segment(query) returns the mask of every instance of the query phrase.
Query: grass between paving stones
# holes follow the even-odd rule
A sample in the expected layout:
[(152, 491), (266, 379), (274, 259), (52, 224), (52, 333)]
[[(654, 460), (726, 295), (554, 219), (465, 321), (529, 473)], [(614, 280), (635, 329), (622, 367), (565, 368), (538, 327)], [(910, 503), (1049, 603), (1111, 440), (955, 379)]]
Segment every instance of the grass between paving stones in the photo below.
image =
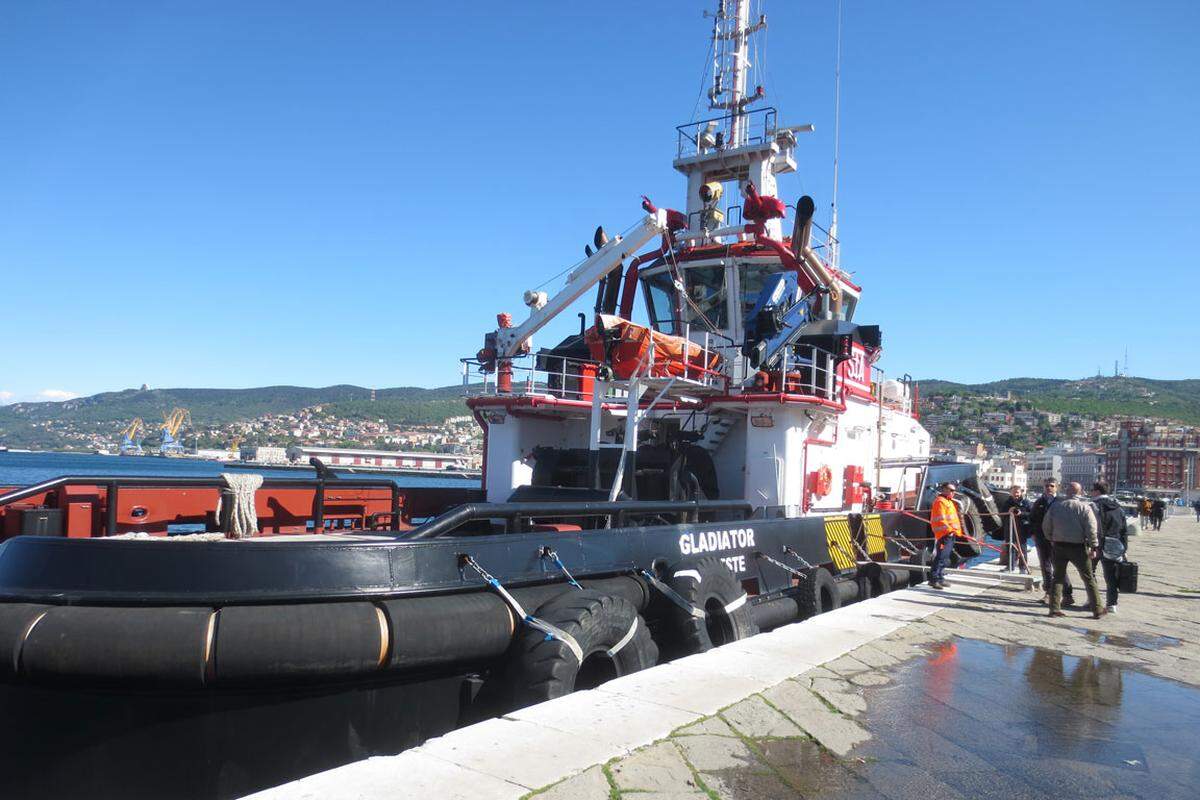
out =
[(620, 800), (621, 793), (611, 772), (610, 768), (611, 764), (615, 763), (618, 759), (614, 758), (600, 767), (610, 787), (609, 800)]
[[(801, 788), (792, 782), (782, 771), (766, 760), (765, 754), (759, 745), (759, 741), (774, 741), (805, 740), (814, 742), (822, 751), (829, 752), (819, 741), (807, 733), (801, 736), (785, 737), (762, 737), (758, 740), (753, 739), (744, 735), (733, 726), (722, 714), (726, 709), (722, 709), (718, 713), (735, 734), (752, 752), (758, 761), (786, 786), (800, 792)], [(787, 714), (765, 697), (758, 693), (754, 694), (771, 708), (803, 731), (803, 727)], [(822, 698), (809, 688), (808, 690), (824, 702)], [(836, 754), (830, 753), (833, 758), (837, 759)], [(842, 713), (831, 708), (836, 713)]]

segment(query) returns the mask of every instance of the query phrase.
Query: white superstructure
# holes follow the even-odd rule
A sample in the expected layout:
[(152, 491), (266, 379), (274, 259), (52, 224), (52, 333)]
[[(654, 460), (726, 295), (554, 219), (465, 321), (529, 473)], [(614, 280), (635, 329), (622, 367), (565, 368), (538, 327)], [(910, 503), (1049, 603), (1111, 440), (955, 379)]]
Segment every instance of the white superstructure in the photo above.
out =
[[(721, 0), (714, 15), (711, 107), (718, 116), (679, 126), (673, 167), (686, 178), (686, 200), (680, 212), (644, 201), (645, 217), (622, 236), (610, 238), (597, 231), (595, 252), (569, 272), (560, 292), (526, 292), (529, 319), (515, 323), (504, 313), (477, 358), (464, 361), (464, 382), (484, 389), (468, 401), (485, 433), (485, 484), (489, 502), (503, 502), (522, 492), (592, 492), (598, 497), (652, 499), (744, 499), (770, 517), (859, 512), (877, 502), (912, 503), (920, 470), (930, 455), (930, 436), (919, 423), (914, 385), (907, 379), (887, 379), (877, 366), (881, 351), (880, 329), (854, 321), (862, 290), (838, 266), (835, 235), (815, 244), (812, 199), (803, 196), (791, 209), (780, 200), (779, 177), (796, 171), (797, 133), (812, 131), (812, 125), (781, 126), (761, 87), (751, 83), (750, 40), (767, 25), (765, 16), (751, 21), (748, 0)], [(532, 352), (531, 335), (595, 289), (594, 325), (552, 348)], [(644, 302), (650, 326), (633, 323), (635, 302)]]

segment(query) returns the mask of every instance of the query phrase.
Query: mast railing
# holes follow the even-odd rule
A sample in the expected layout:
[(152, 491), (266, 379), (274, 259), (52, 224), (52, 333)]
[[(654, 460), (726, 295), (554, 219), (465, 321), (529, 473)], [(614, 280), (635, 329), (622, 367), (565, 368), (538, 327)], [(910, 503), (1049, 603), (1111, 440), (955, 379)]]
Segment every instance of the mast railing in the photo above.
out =
[(777, 109), (772, 106), (698, 120), (677, 126), (677, 149), (676, 158), (684, 158), (710, 152), (732, 149), (734, 145), (725, 138), (736, 116), (745, 133), (740, 146), (762, 144), (773, 140), (777, 130)]

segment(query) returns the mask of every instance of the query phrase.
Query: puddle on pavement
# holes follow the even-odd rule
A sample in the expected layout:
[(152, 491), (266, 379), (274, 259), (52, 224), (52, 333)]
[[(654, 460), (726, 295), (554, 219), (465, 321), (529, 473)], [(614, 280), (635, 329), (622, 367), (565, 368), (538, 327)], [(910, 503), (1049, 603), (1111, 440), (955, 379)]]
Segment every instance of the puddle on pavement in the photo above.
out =
[[(890, 674), (891, 683), (866, 690), (867, 711), (856, 719), (873, 737), (839, 760), (807, 740), (765, 740), (758, 743), (766, 761), (797, 791), (770, 797), (843, 798), (847, 800), (961, 798), (1012, 800), (1016, 798), (1147, 798), (1151, 800), (1195, 800), (1200, 772), (1200, 690), (1140, 672), (1097, 658), (1078, 658), (1043, 649), (955, 639), (932, 647), (928, 655), (901, 665)], [(1131, 647), (1158, 647), (1169, 643), (1140, 642)], [(744, 797), (769, 797), (747, 792)]]
[(1127, 635), (1110, 634), (1078, 627), (1074, 627), (1070, 629), (1081, 634), (1092, 644), (1106, 644), (1116, 647), (1129, 649), (1158, 650), (1168, 647), (1178, 646), (1181, 640), (1170, 636), (1146, 634), (1136, 632), (1132, 632)]

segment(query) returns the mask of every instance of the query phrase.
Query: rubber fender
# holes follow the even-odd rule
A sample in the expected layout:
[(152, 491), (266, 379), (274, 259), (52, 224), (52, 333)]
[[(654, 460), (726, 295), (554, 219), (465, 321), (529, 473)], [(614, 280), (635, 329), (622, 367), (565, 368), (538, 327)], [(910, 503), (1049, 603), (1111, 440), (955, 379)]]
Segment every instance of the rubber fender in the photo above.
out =
[(960, 504), (960, 512), (965, 508), (965, 513), (961, 515), (965, 533), (976, 541), (956, 538), (954, 550), (957, 554), (965, 558), (969, 558), (980, 555), (982, 551), (981, 541), (984, 535), (983, 523), (981, 517), (974, 504), (967, 498), (965, 502)]
[(790, 594), (765, 602), (752, 605), (751, 610), (755, 624), (760, 631), (767, 631), (790, 623), (800, 618), (800, 608), (798, 600)]
[(0, 677), (12, 675), (16, 673), (21, 652), (26, 636), (31, 628), (52, 606), (22, 603), (0, 604)]
[(382, 610), (370, 602), (335, 603), (224, 607), (219, 611), (215, 647), (215, 679), (220, 684), (248, 682), (267, 679), (303, 679), (364, 674), (378, 670), (386, 661), (388, 643), (386, 619)]
[(861, 598), (861, 588), (857, 579), (851, 576), (845, 579), (837, 581), (837, 588), (840, 595), (841, 605), (845, 605)]
[(21, 673), (34, 679), (93, 681), (97, 683), (135, 683), (142, 687), (202, 687), (206, 681), (206, 667), (210, 651), (214, 611), (208, 608), (63, 606), (50, 609), (28, 633), (20, 657)]
[(869, 597), (877, 597), (893, 590), (896, 584), (895, 574), (883, 564), (877, 562), (861, 566), (859, 572), (861, 577), (866, 579), (869, 584)]
[(581, 663), (567, 642), (548, 637), (542, 631), (526, 627), (518, 637), (509, 672), (514, 702), (520, 707), (564, 696), (579, 688), (591, 688), (604, 680), (627, 675), (654, 665), (658, 659), (658, 649), (644, 621), (631, 603), (623, 598), (585, 589), (563, 595), (538, 608), (535, 616), (569, 634), (584, 655)]
[(1003, 532), (1003, 522), (996, 499), (985, 482), (974, 476), (964, 480), (962, 484), (973, 492), (975, 496), (968, 496), (978, 515), (982, 524), (982, 529), (990, 534), (998, 534)]
[(698, 617), (664, 597), (661, 622), (656, 627), (660, 645), (672, 658), (702, 652), (732, 641), (743, 639), (758, 633), (745, 590), (723, 561), (715, 557), (705, 557), (694, 562), (677, 564), (669, 573), (668, 585), (692, 606), (705, 612), (703, 617)]
[[(584, 579), (578, 580), (584, 588), (622, 597), (631, 602), (639, 612), (645, 609), (650, 599), (649, 587), (642, 579), (629, 576), (619, 576), (594, 580)], [(565, 593), (580, 590), (565, 581), (510, 590), (514, 597), (527, 609), (536, 608)]]
[(822, 567), (805, 570), (805, 577), (798, 583), (796, 596), (802, 619), (807, 619), (821, 613), (839, 608), (841, 604), (841, 595), (837, 583), (829, 571)]
[(882, 573), (881, 578), (883, 582), (881, 593), (887, 593), (895, 590), (898, 588), (904, 588), (908, 581), (907, 570), (889, 568), (885, 567)]
[(387, 665), (388, 669), (403, 669), (489, 659), (504, 655), (512, 641), (515, 623), (511, 611), (497, 594), (477, 592), (468, 594), (390, 600), (380, 603), (386, 613), (391, 644)]

